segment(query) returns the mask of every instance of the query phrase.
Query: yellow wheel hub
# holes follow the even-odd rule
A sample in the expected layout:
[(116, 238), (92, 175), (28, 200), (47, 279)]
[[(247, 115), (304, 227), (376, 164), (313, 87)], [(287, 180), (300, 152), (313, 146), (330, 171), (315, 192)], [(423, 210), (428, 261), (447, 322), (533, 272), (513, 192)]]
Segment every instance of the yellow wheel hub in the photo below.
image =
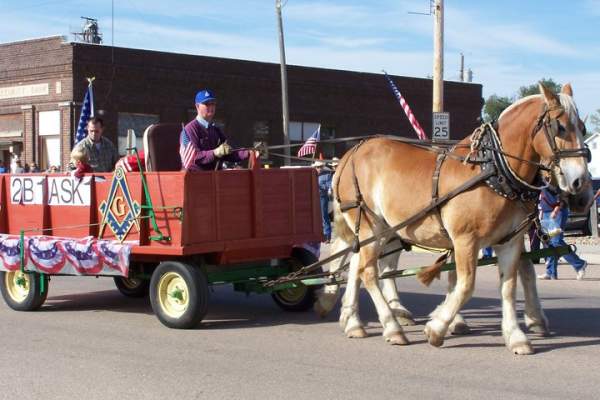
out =
[(122, 278), (121, 282), (127, 289), (134, 290), (138, 288), (144, 282), (140, 279), (134, 278)]
[(165, 314), (172, 318), (178, 318), (182, 316), (188, 308), (189, 302), (189, 291), (186, 283), (182, 276), (175, 272), (168, 272), (161, 277), (158, 284), (158, 300), (161, 307)]
[(307, 287), (303, 285), (299, 285), (298, 287), (285, 289), (277, 292), (278, 297), (283, 301), (290, 304), (294, 304), (302, 300), (306, 293)]
[(27, 297), (31, 289), (29, 275), (24, 273), (20, 271), (14, 271), (10, 272), (6, 272), (5, 277), (5, 285), (7, 289), (9, 295), (14, 302), (20, 303), (24, 301)]

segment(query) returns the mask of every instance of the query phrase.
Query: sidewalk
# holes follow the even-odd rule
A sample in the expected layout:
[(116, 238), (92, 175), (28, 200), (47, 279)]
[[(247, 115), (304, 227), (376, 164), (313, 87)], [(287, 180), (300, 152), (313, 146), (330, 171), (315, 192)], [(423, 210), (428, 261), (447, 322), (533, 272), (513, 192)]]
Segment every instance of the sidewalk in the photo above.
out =
[(600, 246), (596, 245), (582, 244), (576, 244), (577, 248), (577, 254), (583, 259), (587, 261), (590, 265), (593, 264), (600, 265)]

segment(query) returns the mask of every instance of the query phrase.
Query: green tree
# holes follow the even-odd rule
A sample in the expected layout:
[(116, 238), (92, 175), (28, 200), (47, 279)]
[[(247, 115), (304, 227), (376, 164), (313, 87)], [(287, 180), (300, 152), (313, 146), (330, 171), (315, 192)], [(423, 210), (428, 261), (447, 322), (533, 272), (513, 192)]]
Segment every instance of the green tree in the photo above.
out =
[[(539, 91), (538, 82), (530, 85), (520, 87), (518, 91), (518, 98), (522, 98), (531, 95), (535, 95), (540, 93)], [(559, 93), (562, 89), (562, 85), (557, 83), (551, 78), (545, 79), (547, 78), (542, 78), (540, 81), (545, 87), (551, 90), (555, 93)]]
[(494, 120), (497, 120), (502, 111), (512, 104), (513, 100), (509, 97), (499, 96), (493, 93), (486, 101), (484, 107), (484, 118), (486, 122), (490, 122)]

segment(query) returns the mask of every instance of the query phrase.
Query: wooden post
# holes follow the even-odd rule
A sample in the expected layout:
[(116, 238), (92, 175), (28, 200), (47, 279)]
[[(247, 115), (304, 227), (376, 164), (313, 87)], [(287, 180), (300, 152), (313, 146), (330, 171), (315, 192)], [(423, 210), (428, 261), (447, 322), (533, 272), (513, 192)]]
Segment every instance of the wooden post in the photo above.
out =
[(433, 112), (443, 112), (443, 44), (443, 0), (435, 0), (434, 15), (434, 54), (433, 77)]
[(286, 165), (290, 165), (290, 159), (291, 151), (290, 153), (289, 120), (287, 76), (286, 67), (285, 49), (284, 40), (283, 27), (281, 7), (282, 8), (281, 0), (275, 0), (278, 23), (279, 41), (280, 61), (282, 96), (283, 133), (284, 145), (287, 145), (284, 149), (285, 158), (283, 163)]

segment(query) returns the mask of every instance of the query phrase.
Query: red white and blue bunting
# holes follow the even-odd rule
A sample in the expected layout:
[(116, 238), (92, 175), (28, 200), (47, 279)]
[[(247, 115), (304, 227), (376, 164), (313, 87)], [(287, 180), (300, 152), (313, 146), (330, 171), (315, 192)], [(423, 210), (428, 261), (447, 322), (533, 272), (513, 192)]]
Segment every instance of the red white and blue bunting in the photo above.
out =
[[(129, 261), (132, 244), (97, 239), (91, 236), (82, 239), (78, 239), (44, 236), (26, 236), (24, 241), (25, 245), (24, 258), (25, 270), (49, 274), (80, 275), (104, 275), (129, 277)], [(20, 268), (20, 239), (18, 235), (10, 235), (0, 234), (0, 271), (14, 271)]]

